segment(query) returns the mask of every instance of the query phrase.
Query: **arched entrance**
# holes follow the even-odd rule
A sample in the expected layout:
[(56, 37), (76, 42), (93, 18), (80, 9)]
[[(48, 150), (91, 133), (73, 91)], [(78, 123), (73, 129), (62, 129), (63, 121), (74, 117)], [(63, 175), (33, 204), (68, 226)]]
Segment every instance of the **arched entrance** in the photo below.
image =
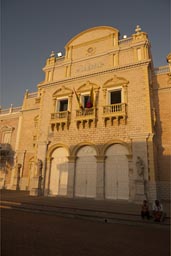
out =
[(59, 195), (63, 196), (67, 195), (68, 174), (68, 157), (67, 159), (68, 154), (67, 150), (64, 148), (60, 147), (53, 151), (52, 155), (52, 159), (50, 176), (49, 193), (51, 195)]
[(95, 149), (91, 146), (84, 146), (78, 151), (77, 155), (76, 166), (75, 186), (75, 196), (82, 197), (92, 198), (96, 197), (96, 153)]
[(128, 167), (128, 161), (127, 157), (128, 151), (126, 147), (120, 144), (114, 144), (108, 148), (106, 152), (105, 169), (105, 197), (108, 199), (128, 199), (129, 197), (129, 188)]

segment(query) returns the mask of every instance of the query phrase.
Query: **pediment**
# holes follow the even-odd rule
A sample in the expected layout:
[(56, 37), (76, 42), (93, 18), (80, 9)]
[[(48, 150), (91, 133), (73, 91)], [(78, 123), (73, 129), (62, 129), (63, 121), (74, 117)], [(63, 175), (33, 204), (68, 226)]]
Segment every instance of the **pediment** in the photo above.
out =
[(54, 95), (52, 95), (54, 98), (63, 96), (67, 96), (72, 95), (73, 91), (71, 89), (64, 86), (61, 87), (52, 94)]
[(97, 85), (89, 81), (85, 81), (87, 82), (85, 83), (78, 88), (77, 91), (79, 93), (80, 93), (84, 92), (89, 91), (93, 88), (93, 89), (98, 90), (100, 87)]
[(118, 38), (119, 31), (118, 30), (118, 29), (108, 26), (97, 26), (99, 27), (94, 27), (81, 32), (71, 39), (67, 44), (65, 48), (67, 48), (71, 46), (82, 44), (84, 42), (89, 42), (95, 40), (100, 40), (100, 39), (110, 35), (113, 34)]
[(38, 121), (39, 119), (39, 115), (38, 115), (34, 117), (34, 121)]
[(130, 82), (129, 81), (122, 77), (117, 77), (115, 74), (113, 77), (105, 82), (103, 86), (103, 89), (112, 87), (117, 86), (121, 86), (126, 85)]
[(1, 128), (0, 130), (3, 132), (12, 132), (15, 128), (11, 126), (6, 125), (2, 127)]

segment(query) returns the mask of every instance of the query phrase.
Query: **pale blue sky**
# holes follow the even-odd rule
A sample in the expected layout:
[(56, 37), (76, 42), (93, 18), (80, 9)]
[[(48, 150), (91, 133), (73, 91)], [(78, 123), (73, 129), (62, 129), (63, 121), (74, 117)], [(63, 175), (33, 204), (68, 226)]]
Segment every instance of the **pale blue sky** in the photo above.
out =
[(167, 65), (166, 56), (170, 50), (170, 15), (171, 11), (170, 6), (170, 0), (84, 0), (1, 0), (1, 71), (0, 104), (3, 108), (7, 108), (12, 104), (16, 107), (22, 104), (24, 94), (26, 89), (33, 91), (37, 91), (37, 84), (44, 79), (44, 74), (42, 70), (45, 64), (46, 59), (50, 54), (53, 49), (56, 52), (64, 51), (64, 47), (70, 39), (82, 31), (95, 26), (111, 26), (117, 28), (120, 32), (121, 38), (124, 34), (131, 36), (134, 32), (136, 25), (140, 25), (143, 31), (148, 33), (149, 38), (151, 42), (154, 66), (158, 66)]

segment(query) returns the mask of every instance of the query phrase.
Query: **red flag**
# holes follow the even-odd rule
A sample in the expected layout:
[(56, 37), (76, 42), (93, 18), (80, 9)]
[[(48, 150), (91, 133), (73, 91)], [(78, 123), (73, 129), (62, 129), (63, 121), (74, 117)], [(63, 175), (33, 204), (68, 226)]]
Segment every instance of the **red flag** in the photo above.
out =
[(94, 99), (93, 87), (92, 86), (90, 93), (90, 95), (86, 104), (86, 108), (92, 108), (93, 107)]

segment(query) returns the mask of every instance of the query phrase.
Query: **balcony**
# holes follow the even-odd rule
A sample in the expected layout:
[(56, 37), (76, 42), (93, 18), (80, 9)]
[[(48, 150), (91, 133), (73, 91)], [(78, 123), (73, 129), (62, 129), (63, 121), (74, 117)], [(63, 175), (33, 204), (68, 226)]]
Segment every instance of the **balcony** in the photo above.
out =
[(6, 155), (10, 153), (11, 149), (11, 145), (7, 143), (1, 143), (0, 146), (0, 155)]
[(51, 114), (51, 127), (53, 132), (55, 127), (57, 128), (58, 131), (61, 126), (62, 130), (63, 130), (66, 125), (67, 129), (69, 126), (70, 116), (70, 112), (68, 111), (59, 111), (61, 112), (56, 112)]
[(6, 166), (7, 162), (12, 164), (13, 162), (14, 153), (15, 153), (12, 148), (10, 144), (8, 143), (0, 143), (0, 169), (5, 166)]
[(85, 126), (87, 123), (89, 128), (90, 128), (92, 123), (93, 124), (96, 126), (97, 117), (96, 119), (97, 113), (97, 109), (95, 108), (81, 108), (83, 109), (76, 110), (76, 118), (77, 128), (79, 128), (82, 123), (83, 128), (85, 128)]
[(126, 122), (126, 104), (124, 103), (121, 103), (117, 104), (113, 104), (107, 105), (103, 107), (103, 116), (105, 124), (106, 125), (109, 120), (113, 126), (114, 122), (117, 122), (117, 124), (120, 124), (121, 122), (125, 124)]

